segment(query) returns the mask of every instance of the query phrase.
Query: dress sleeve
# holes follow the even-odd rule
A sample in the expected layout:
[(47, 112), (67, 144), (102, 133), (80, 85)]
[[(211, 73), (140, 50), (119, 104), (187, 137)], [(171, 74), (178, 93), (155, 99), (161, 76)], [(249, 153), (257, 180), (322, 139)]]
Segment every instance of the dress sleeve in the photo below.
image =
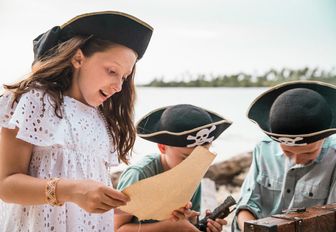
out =
[(14, 94), (11, 92), (5, 92), (0, 98), (0, 103), (1, 107), (0, 112), (0, 127), (12, 129), (18, 128), (17, 138), (25, 141), (34, 145), (43, 146), (48, 146), (56, 144), (63, 144), (64, 127), (64, 123), (55, 113), (51, 98), (46, 94), (45, 96), (41, 90), (33, 89), (22, 95), (18, 102), (14, 102)]

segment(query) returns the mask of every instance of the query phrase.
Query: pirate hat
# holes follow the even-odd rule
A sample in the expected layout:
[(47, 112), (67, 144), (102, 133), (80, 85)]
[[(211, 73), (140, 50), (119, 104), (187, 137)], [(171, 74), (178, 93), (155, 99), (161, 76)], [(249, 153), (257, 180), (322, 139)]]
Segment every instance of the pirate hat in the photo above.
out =
[(132, 16), (125, 13), (113, 11), (105, 11), (103, 12), (98, 12), (83, 14), (76, 17), (70, 20), (61, 26), (56, 26), (35, 38), (33, 42), (34, 52), (34, 59), (37, 60), (47, 53), (52, 48), (59, 44), (68, 40), (73, 37), (78, 35), (87, 36), (93, 36), (100, 39), (106, 40), (123, 45), (135, 51), (138, 55), (138, 60), (144, 55), (154, 29), (146, 23)]
[(315, 142), (324, 138), (332, 134), (336, 133), (336, 87), (330, 84), (314, 81), (296, 81), (292, 82), (288, 82), (278, 85), (263, 93), (258, 97), (254, 101), (249, 108), (248, 113), (248, 118), (259, 125), (264, 132), (274, 140), (286, 145), (293, 146), (300, 146)]
[(140, 137), (153, 142), (178, 147), (193, 147), (204, 144), (209, 143), (218, 138), (220, 134), (232, 124), (232, 122), (214, 113), (192, 105), (185, 104), (175, 105), (156, 109), (145, 116), (137, 123), (137, 132)]

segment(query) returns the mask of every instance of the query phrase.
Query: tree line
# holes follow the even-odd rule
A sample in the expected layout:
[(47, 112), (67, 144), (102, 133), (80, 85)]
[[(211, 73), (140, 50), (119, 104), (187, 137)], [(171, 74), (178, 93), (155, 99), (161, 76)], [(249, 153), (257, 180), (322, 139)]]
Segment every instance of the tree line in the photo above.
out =
[(186, 78), (181, 78), (181, 80), (165, 81), (163, 77), (155, 78), (149, 83), (140, 86), (153, 87), (266, 87), (273, 86), (280, 83), (287, 81), (304, 80), (316, 80), (334, 84), (336, 85), (336, 72), (334, 68), (328, 71), (317, 68), (310, 68), (306, 67), (301, 69), (292, 69), (284, 68), (280, 70), (272, 69), (260, 75), (253, 75), (241, 72), (241, 73), (226, 75), (211, 75), (199, 74), (194, 77), (190, 75)]

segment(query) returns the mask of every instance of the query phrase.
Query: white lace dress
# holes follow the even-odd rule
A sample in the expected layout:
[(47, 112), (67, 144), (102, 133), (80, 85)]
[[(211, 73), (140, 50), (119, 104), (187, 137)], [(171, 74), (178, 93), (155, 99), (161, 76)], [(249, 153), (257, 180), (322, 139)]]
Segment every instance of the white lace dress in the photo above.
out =
[[(42, 91), (32, 90), (22, 95), (18, 103), (11, 108), (13, 93), (7, 92), (0, 98), (0, 127), (12, 128), (19, 127), (17, 137), (34, 145), (29, 168), (29, 175), (39, 178), (46, 179), (57, 177), (73, 179), (90, 179), (102, 182), (111, 187), (111, 181), (108, 175), (106, 165), (115, 166), (119, 163), (111, 145), (105, 124), (97, 109), (86, 105), (70, 97), (64, 97), (64, 112), (66, 116), (61, 119), (55, 115), (51, 98), (47, 95), (43, 98)], [(103, 214), (91, 214), (86, 212), (73, 203), (66, 203), (61, 207), (54, 207), (47, 205), (29, 205), (7, 204), (0, 201), (0, 232), (27, 231), (35, 232), (44, 231), (113, 231), (113, 210)]]

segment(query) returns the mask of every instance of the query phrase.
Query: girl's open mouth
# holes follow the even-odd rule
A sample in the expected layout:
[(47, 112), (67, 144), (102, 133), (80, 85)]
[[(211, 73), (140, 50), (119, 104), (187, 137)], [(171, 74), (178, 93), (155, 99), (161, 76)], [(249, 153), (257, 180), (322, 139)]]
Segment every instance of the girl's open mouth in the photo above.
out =
[(104, 96), (104, 97), (108, 97), (108, 94), (107, 94), (101, 90), (99, 90), (100, 94)]

